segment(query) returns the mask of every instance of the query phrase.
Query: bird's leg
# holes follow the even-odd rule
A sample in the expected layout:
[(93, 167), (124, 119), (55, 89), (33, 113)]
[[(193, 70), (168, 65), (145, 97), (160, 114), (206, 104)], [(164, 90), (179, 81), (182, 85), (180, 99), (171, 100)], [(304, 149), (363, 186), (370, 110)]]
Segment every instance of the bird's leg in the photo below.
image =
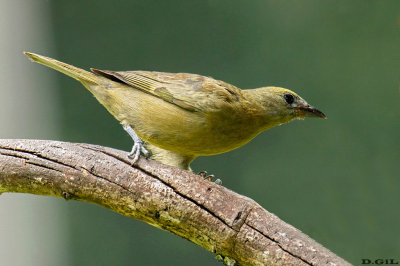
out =
[[(215, 176), (213, 175), (207, 175), (207, 171), (202, 171), (197, 174), (199, 175), (203, 178), (212, 182)], [(219, 184), (217, 185), (222, 185), (222, 180), (218, 179), (213, 183)]]
[(144, 148), (142, 139), (139, 137), (137, 135), (131, 126), (125, 125), (123, 125), (123, 129), (130, 135), (134, 142), (134, 144), (131, 151), (128, 155), (129, 159), (133, 157), (133, 164), (137, 162), (139, 158), (140, 152), (142, 152), (146, 157), (149, 155), (149, 151), (148, 150)]

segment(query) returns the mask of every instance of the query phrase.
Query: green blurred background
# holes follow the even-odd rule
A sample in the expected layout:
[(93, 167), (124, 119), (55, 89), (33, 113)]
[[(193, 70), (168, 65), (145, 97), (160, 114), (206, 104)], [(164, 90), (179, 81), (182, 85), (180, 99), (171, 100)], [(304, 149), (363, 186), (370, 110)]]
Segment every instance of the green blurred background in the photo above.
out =
[[(309, 119), (274, 128), (262, 134), (240, 149), (221, 155), (196, 159), (191, 166), (196, 171), (207, 170), (223, 180), (225, 186), (256, 201), (270, 211), (353, 264), (360, 265), (362, 259), (400, 259), (400, 104), (399, 100), (400, 40), (400, 1), (349, 1), (345, 0), (319, 1), (119, 1), (63, 1), (2, 1), (2, 53), (1, 76), (6, 85), (1, 86), (3, 107), (2, 112), (0, 138), (37, 138), (97, 144), (130, 151), (132, 141), (119, 124), (92, 96), (81, 84), (70, 78), (45, 67), (30, 63), (22, 54), (24, 50), (48, 56), (85, 69), (94, 68), (116, 70), (146, 70), (196, 73), (220, 79), (243, 89), (273, 85), (293, 90), (326, 114), (328, 119)], [(212, 254), (179, 237), (94, 205), (47, 197), (2, 194), (0, 198), (0, 225), (8, 223), (5, 233), (37, 224), (32, 230), (37, 235), (13, 234), (0, 241), (4, 265), (67, 265), (221, 265)], [(11, 248), (19, 248), (18, 256), (6, 259), (13, 254)], [(26, 209), (17, 210), (16, 201)], [(14, 221), (7, 219), (19, 212)], [(35, 213), (34, 219), (28, 219), (29, 213)], [(31, 256), (37, 258), (38, 262), (32, 262)]]

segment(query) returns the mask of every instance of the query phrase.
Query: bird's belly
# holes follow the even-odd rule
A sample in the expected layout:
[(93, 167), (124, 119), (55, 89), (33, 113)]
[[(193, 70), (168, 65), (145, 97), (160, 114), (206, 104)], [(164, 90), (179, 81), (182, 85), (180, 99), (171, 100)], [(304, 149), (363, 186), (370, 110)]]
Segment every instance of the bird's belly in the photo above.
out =
[(163, 149), (172, 151), (181, 154), (201, 156), (212, 155), (226, 152), (237, 148), (245, 144), (253, 138), (256, 134), (251, 135), (249, 134), (238, 134), (235, 132), (231, 132), (227, 134), (223, 131), (218, 131), (218, 128), (213, 127), (192, 125), (193, 126), (182, 126), (166, 131), (161, 132), (155, 128), (143, 132), (142, 130), (136, 130), (139, 136), (148, 142)]
[(201, 156), (211, 155), (223, 153), (237, 148), (245, 144), (258, 134), (255, 132), (250, 132), (245, 128), (234, 122), (226, 121), (215, 119), (210, 120), (201, 113), (191, 113), (184, 110), (183, 114), (177, 116), (172, 119), (169, 116), (161, 117), (157, 120), (162, 123), (155, 122), (144, 125), (140, 128), (135, 126), (138, 135), (148, 142), (163, 149), (169, 150), (181, 154)]

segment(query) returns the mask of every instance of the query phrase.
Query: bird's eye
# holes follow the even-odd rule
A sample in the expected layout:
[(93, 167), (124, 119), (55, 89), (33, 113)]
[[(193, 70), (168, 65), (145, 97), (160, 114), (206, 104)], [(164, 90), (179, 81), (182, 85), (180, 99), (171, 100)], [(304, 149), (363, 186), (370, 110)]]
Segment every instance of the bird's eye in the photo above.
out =
[(288, 93), (289, 94), (284, 94), (283, 99), (284, 97), (284, 99), (288, 104), (292, 104), (294, 101), (294, 97), (293, 95)]

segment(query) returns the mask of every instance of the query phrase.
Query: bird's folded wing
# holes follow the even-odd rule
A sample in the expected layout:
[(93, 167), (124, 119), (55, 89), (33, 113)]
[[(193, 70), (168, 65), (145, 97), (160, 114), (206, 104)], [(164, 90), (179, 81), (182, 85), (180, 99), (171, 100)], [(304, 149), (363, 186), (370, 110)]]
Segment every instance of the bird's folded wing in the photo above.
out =
[(232, 85), (212, 78), (194, 74), (180, 73), (146, 72), (148, 71), (130, 71), (120, 72), (91, 69), (95, 73), (101, 75), (114, 81), (122, 82), (135, 88), (155, 96), (189, 111), (196, 112), (222, 108), (225, 105), (240, 101), (243, 97), (241, 90)]

